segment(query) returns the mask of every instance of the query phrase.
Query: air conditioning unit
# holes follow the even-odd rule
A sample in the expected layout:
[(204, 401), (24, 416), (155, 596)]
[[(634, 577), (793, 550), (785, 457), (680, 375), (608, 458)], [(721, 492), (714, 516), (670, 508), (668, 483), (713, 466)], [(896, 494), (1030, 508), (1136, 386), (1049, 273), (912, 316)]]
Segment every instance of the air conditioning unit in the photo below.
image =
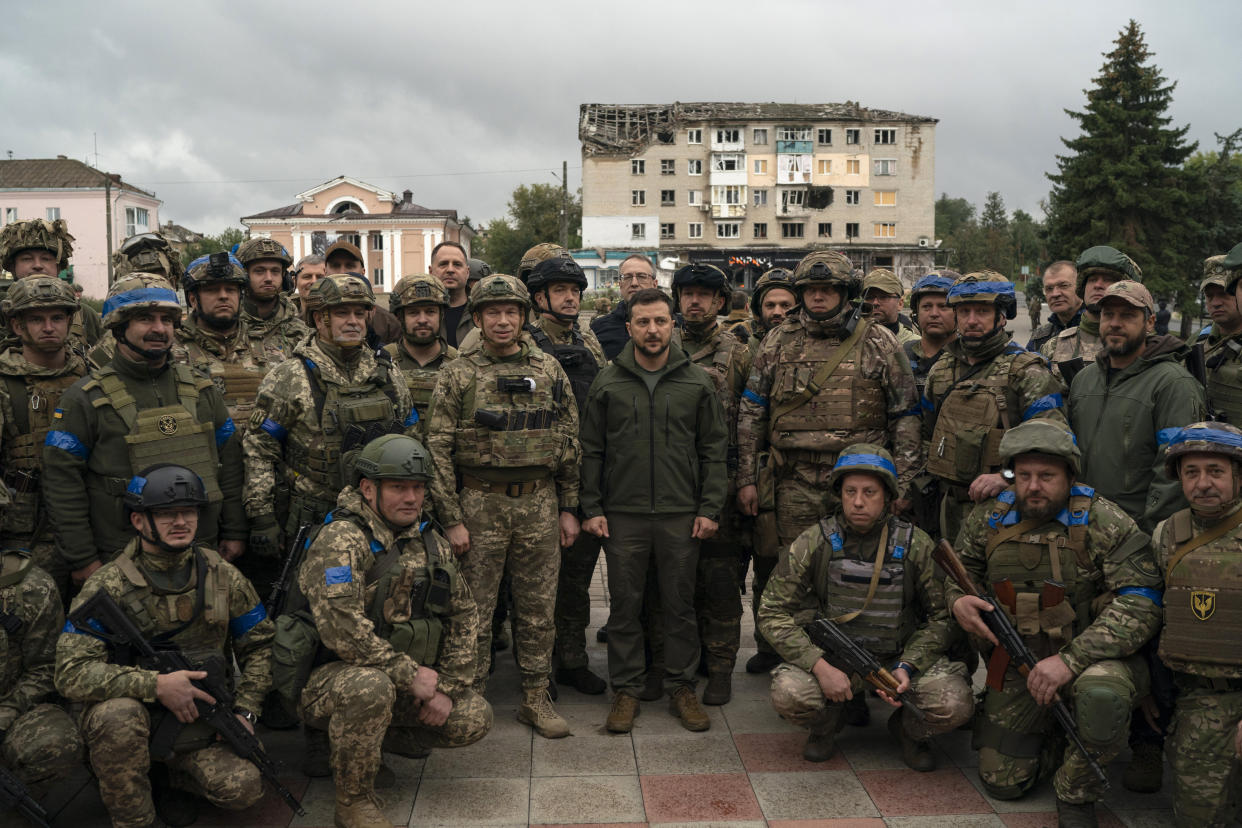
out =
[(930, 247), (930, 239), (927, 237), (920, 237), (918, 240), (918, 247)]

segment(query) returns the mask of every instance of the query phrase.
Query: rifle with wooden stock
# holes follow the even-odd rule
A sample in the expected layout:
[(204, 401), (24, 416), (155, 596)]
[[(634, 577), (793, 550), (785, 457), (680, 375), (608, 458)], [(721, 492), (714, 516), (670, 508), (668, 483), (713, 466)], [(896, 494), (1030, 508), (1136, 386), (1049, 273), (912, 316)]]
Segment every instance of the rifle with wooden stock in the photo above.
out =
[(817, 647), (833, 655), (845, 668), (847, 673), (857, 673), (861, 678), (900, 702), (919, 721), (925, 721), (925, 714), (908, 698), (908, 693), (898, 693), (896, 689), (899, 683), (891, 673), (879, 663), (873, 654), (858, 644), (835, 624), (824, 618), (817, 618), (804, 628), (808, 636)]

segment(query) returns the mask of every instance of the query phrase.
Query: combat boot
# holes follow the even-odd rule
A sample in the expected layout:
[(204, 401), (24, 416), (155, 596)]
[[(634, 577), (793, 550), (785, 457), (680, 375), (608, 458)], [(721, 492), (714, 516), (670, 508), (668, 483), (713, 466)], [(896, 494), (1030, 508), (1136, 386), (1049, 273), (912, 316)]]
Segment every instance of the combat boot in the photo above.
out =
[(627, 693), (621, 692), (615, 695), (610, 711), (606, 719), (606, 728), (609, 732), (618, 733), (629, 733), (632, 729), (634, 720), (639, 713), (640, 706), (637, 698)]
[(1162, 788), (1164, 760), (1162, 746), (1156, 743), (1144, 741), (1133, 745), (1131, 759), (1124, 772), (1122, 779), (1123, 785), (1127, 790), (1140, 793), (1154, 793)]
[(901, 748), (903, 760), (908, 767), (919, 772), (930, 772), (936, 768), (936, 760), (929, 741), (925, 740), (921, 741), (912, 738), (907, 732), (903, 724), (903, 708), (896, 709), (888, 720), (887, 726), (890, 733), (898, 742)]
[(1093, 802), (1078, 804), (1073, 804), (1066, 802), (1058, 797), (1056, 803), (1056, 807), (1058, 819), (1058, 828), (1097, 828), (1098, 824), (1095, 806)]
[(777, 654), (759, 651), (747, 661), (745, 668), (747, 673), (754, 674), (761, 674), (769, 672), (781, 663), (781, 659)]
[(172, 785), (172, 774), (163, 763), (154, 763), (149, 774), (152, 788), (152, 798), (157, 820), (172, 828), (182, 828), (193, 824), (197, 820), (199, 813), (199, 798), (188, 792)]
[(518, 721), (532, 726), (539, 735), (549, 739), (566, 737), (572, 733), (566, 721), (554, 708), (546, 688), (537, 689), (525, 690), (523, 700), (518, 709), (517, 714)]
[(607, 686), (605, 681), (585, 666), (580, 667), (570, 668), (561, 667), (557, 669), (555, 679), (557, 683), (573, 687), (581, 693), (588, 695), (600, 695), (604, 693)]
[(803, 757), (806, 761), (818, 763), (828, 761), (836, 754), (835, 733), (833, 728), (823, 732), (810, 731), (803, 752)]
[(393, 828), (393, 823), (383, 815), (380, 801), (372, 791), (351, 798), (338, 787), (336, 795), (334, 822), (335, 828)]
[(731, 699), (731, 672), (711, 672), (702, 699), (703, 704), (716, 706), (727, 704)]
[(680, 686), (670, 699), (669, 708), (671, 714), (679, 718), (683, 727), (694, 732), (707, 731), (710, 727), (710, 719), (700, 705), (693, 686)]
[(302, 765), (302, 771), (307, 777), (318, 778), (331, 776), (329, 735), (327, 731), (305, 724), (304, 729), (306, 747)]

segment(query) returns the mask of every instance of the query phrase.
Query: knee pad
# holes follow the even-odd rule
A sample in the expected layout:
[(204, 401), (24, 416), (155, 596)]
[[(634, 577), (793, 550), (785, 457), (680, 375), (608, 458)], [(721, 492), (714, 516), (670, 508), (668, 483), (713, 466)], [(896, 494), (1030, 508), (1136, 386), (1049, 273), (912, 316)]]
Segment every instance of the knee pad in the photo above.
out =
[(1075, 718), (1084, 741), (1097, 746), (1108, 745), (1124, 737), (1127, 732), (1131, 709), (1128, 699), (1129, 693), (1106, 682), (1093, 682), (1084, 687), (1075, 689)]

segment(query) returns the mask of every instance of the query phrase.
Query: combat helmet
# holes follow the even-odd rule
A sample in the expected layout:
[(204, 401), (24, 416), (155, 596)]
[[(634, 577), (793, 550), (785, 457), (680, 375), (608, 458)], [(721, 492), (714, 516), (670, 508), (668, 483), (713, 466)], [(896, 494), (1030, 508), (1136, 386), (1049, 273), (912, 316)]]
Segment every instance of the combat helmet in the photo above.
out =
[(176, 293), (167, 279), (157, 274), (145, 273), (133, 273), (116, 281), (109, 289), (103, 308), (102, 323), (105, 328), (114, 331), (127, 322), (131, 316), (140, 311), (155, 309), (162, 309), (174, 313), (178, 321), (183, 313)]
[(1165, 472), (1170, 479), (1177, 480), (1179, 475), (1180, 458), (1188, 454), (1201, 453), (1222, 455), (1242, 467), (1242, 430), (1232, 425), (1216, 422), (1199, 422), (1179, 429), (1166, 445)]
[(724, 300), (724, 307), (727, 308), (732, 294), (732, 287), (725, 273), (719, 268), (711, 264), (699, 263), (691, 263), (681, 267), (674, 273), (672, 281), (672, 293), (674, 301), (674, 310), (680, 313), (680, 289), (691, 286), (703, 287), (717, 292)]
[(762, 306), (763, 296), (770, 290), (779, 288), (787, 290), (794, 295), (796, 302), (797, 292), (794, 286), (791, 273), (787, 268), (779, 267), (774, 267), (762, 274), (755, 284), (749, 303), (752, 316), (757, 320), (761, 318), (760, 310)]
[(492, 274), (492, 270), (490, 266), (486, 261), (476, 258), (468, 258), (469, 274), (467, 280), (468, 284), (476, 282), (487, 276)]
[(537, 264), (543, 261), (554, 258), (572, 259), (571, 255), (567, 249), (557, 244), (545, 242), (533, 246), (524, 253), (519, 265), (517, 277), (521, 282), (525, 283)]
[(525, 285), (514, 276), (503, 274), (494, 274), (481, 280), (468, 295), (468, 312), (473, 314), (487, 304), (504, 302), (518, 304), (524, 314), (530, 310), (531, 304), (528, 291)]
[(158, 273), (164, 275), (175, 288), (180, 286), (184, 271), (180, 255), (160, 232), (145, 232), (131, 236), (123, 241), (112, 257), (114, 279), (136, 272)]
[(842, 288), (846, 293), (848, 299), (856, 299), (860, 292), (860, 284), (853, 276), (853, 265), (845, 255), (834, 251), (816, 251), (805, 256), (794, 269), (792, 281), (799, 298), (808, 284), (820, 284)]
[(291, 268), (293, 262), (292, 258), (281, 244), (269, 238), (251, 238), (242, 243), (237, 247), (235, 255), (244, 267), (261, 260), (275, 260), (280, 262), (285, 269)]
[(386, 434), (373, 440), (363, 447), (353, 461), (354, 486), (363, 478), (377, 481), (385, 479), (430, 482), (432, 475), (432, 466), (429, 453), (419, 441), (402, 434)]
[(244, 290), (249, 281), (240, 261), (230, 253), (218, 252), (198, 257), (192, 261), (187, 269), (183, 278), (183, 290), (187, 296), (206, 284), (222, 282), (236, 284)]
[(939, 294), (947, 297), (949, 291), (956, 280), (961, 278), (961, 274), (951, 270), (934, 271), (919, 278), (915, 283), (909, 295), (909, 308), (913, 311), (917, 311), (917, 306), (923, 295), (928, 294)]
[(443, 307), (449, 307), (449, 298), (447, 290), (439, 280), (429, 274), (415, 274), (402, 277), (393, 288), (388, 298), (390, 312), (399, 315), (403, 309), (418, 304), (433, 304)]
[(879, 445), (867, 443), (858, 443), (848, 446), (843, 450), (829, 475), (828, 482), (830, 489), (839, 493), (842, 479), (850, 473), (865, 472), (873, 474), (880, 479), (892, 499), (896, 499), (899, 495), (897, 470), (890, 452)]
[(990, 270), (984, 270), (967, 274), (954, 281), (947, 294), (947, 304), (952, 307), (968, 303), (982, 303), (995, 305), (1007, 319), (1015, 319), (1017, 307), (1015, 285), (1000, 273)]
[(1141, 270), (1133, 259), (1110, 246), (1102, 245), (1087, 249), (1081, 253), (1075, 263), (1077, 270), (1077, 278), (1076, 291), (1079, 298), (1085, 298), (1085, 288), (1087, 280), (1091, 275), (1102, 274), (1109, 275), (1114, 281), (1131, 280), (1142, 283), (1143, 279)]
[(1230, 279), (1226, 288), (1227, 292), (1234, 293), (1240, 279), (1242, 279), (1242, 242), (1232, 248), (1221, 263), (1222, 267), (1230, 272)]
[(176, 464), (162, 463), (148, 467), (131, 478), (123, 496), (123, 504), (128, 511), (142, 513), (156, 509), (185, 506), (205, 507), (209, 501), (203, 481), (194, 471)]
[(47, 250), (57, 257), (59, 270), (67, 269), (72, 252), (72, 244), (74, 237), (69, 234), (66, 222), (61, 219), (50, 221), (43, 219), (33, 219), (22, 221), (12, 222), (0, 229), (0, 266), (12, 273), (17, 254), (25, 250), (38, 249)]
[(325, 310), (344, 305), (361, 305), (369, 309), (375, 307), (375, 295), (369, 282), (358, 274), (328, 274), (315, 282), (303, 300), (308, 319), (313, 312)]
[(999, 454), (1004, 467), (1012, 469), (1014, 457), (1032, 453), (1052, 456), (1065, 461), (1073, 479), (1080, 473), (1082, 455), (1073, 432), (1065, 425), (1049, 419), (1036, 419), (1025, 422), (1006, 431), (999, 444)]
[(70, 314), (75, 313), (81, 304), (72, 286), (59, 278), (48, 276), (32, 276), (15, 282), (9, 289), (0, 303), (0, 314), (5, 322), (17, 315), (29, 310), (42, 309), (63, 309)]

